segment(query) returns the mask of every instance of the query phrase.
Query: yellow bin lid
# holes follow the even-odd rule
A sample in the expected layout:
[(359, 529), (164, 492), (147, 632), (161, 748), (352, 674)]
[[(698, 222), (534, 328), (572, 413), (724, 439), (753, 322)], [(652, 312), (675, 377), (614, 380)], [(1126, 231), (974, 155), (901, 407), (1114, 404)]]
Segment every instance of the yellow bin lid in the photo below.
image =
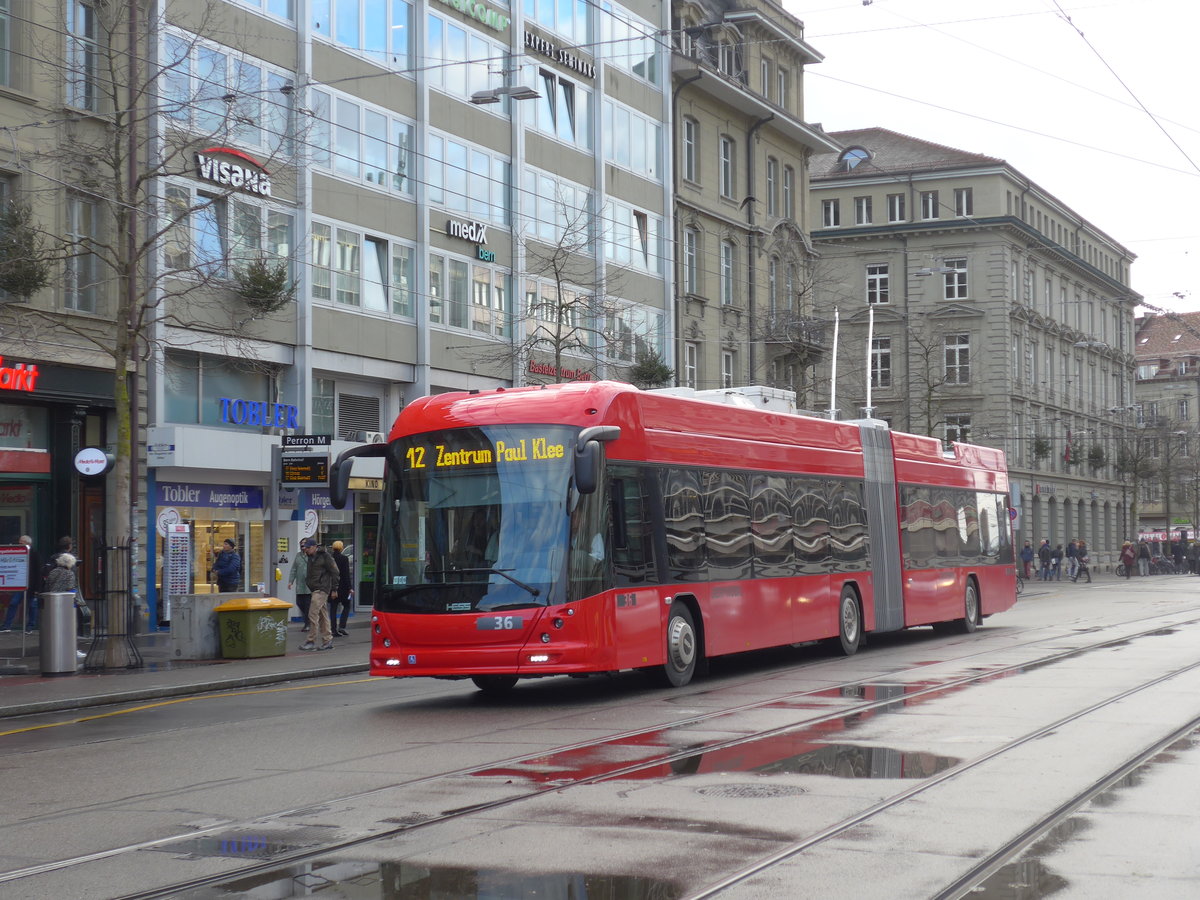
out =
[(257, 611), (273, 609), (288, 609), (293, 605), (286, 601), (271, 597), (266, 598), (258, 597), (243, 597), (229, 600), (215, 608), (215, 612), (250, 611)]

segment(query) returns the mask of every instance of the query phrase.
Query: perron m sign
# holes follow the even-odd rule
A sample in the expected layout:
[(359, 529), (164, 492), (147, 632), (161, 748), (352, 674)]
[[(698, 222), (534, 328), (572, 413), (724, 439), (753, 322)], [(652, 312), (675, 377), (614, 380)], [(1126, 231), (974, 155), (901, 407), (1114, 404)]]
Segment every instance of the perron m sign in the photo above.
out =
[(211, 147), (196, 153), (196, 169), (198, 178), (224, 187), (228, 187), (271, 198), (271, 184), (269, 172), (251, 156), (238, 150), (225, 147)]

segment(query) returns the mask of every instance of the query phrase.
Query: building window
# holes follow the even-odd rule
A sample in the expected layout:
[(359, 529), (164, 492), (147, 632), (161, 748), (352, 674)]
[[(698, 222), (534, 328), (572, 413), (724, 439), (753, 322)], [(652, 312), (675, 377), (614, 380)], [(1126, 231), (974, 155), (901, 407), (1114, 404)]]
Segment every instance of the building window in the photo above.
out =
[(889, 264), (871, 264), (866, 266), (866, 297), (868, 304), (888, 304), (890, 299), (889, 288)]
[(732, 305), (734, 300), (736, 249), (733, 243), (729, 241), (722, 241), (720, 249), (720, 292), (719, 301), (722, 306)]
[(778, 192), (779, 184), (779, 167), (778, 160), (773, 157), (768, 157), (767, 161), (766, 176), (767, 202), (767, 215), (772, 216), (778, 216), (779, 212)]
[[(590, 112), (592, 91), (549, 70), (541, 69), (538, 73), (537, 89), (543, 96), (533, 104), (534, 115), (532, 125), (541, 132), (582, 150), (591, 150), (593, 144)], [(636, 133), (631, 126), (628, 111), (624, 110), (623, 135), (631, 136), (630, 150), (634, 155), (644, 157), (634, 166), (645, 171), (646, 120), (642, 119), (636, 122)], [(656, 158), (649, 167), (652, 172), (657, 170)]]
[(603, 106), (603, 152), (606, 161), (630, 170), (643, 177), (660, 180), (660, 161), (662, 153), (662, 128), (661, 124), (620, 104), (605, 99)]
[(777, 86), (776, 101), (779, 106), (785, 109), (789, 108), (790, 94), (790, 75), (788, 70), (782, 67), (777, 67)]
[(824, 227), (836, 227), (840, 226), (840, 207), (839, 200), (835, 199), (829, 200), (822, 200), (822, 221)]
[(311, 251), (312, 293), (314, 299), (330, 301), (371, 312), (410, 317), (415, 315), (416, 272), (414, 248), (394, 240), (314, 221), (312, 225)]
[(946, 300), (959, 300), (968, 298), (968, 283), (967, 262), (965, 258), (945, 259), (943, 266), (954, 271), (944, 273), (944, 295)]
[(683, 123), (683, 147), (682, 160), (683, 178), (694, 183), (698, 183), (698, 158), (697, 153), (699, 124), (694, 118), (684, 118)]
[(905, 221), (906, 215), (906, 196), (902, 193), (890, 194), (887, 197), (889, 222), (900, 222)]
[(698, 347), (697, 343), (687, 342), (684, 348), (684, 386), (695, 389), (698, 384)]
[(165, 421), (173, 423), (223, 427), (231, 425), (228, 402), (233, 398), (255, 399), (272, 397), (272, 376), (263, 371), (263, 365), (257, 361), (243, 363), (239, 360), (168, 350), (164, 357), (164, 377), (166, 390)]
[(855, 217), (855, 221), (856, 225), (869, 225), (872, 221), (872, 198), (868, 196), (854, 197)]
[(68, 74), (66, 88), (68, 106), (95, 112), (99, 110), (99, 86), (98, 81), (100, 58), (96, 12), (92, 4), (81, 0), (68, 0), (66, 12), (67, 47), (67, 62)]
[(972, 188), (958, 188), (954, 190), (955, 210), (956, 217), (968, 217), (973, 215), (973, 195)]
[(621, 363), (630, 363), (646, 354), (658, 354), (662, 352), (664, 319), (661, 313), (641, 304), (625, 302), (617, 310), (606, 315), (605, 322), (606, 349), (608, 358)]
[(921, 194), (921, 212), (922, 218), (928, 220), (940, 218), (940, 209), (937, 191), (923, 191)]
[(735, 353), (732, 351), (722, 351), (721, 358), (722, 373), (721, 376), (721, 384), (722, 388), (734, 388)]
[(590, 5), (584, 0), (578, 0), (556, 3), (539, 3), (534, 0), (524, 0), (524, 15), (526, 21), (535, 21), (540, 25), (577, 44), (584, 44), (589, 41)]
[(726, 136), (721, 136), (719, 144), (719, 188), (721, 196), (732, 199), (734, 195), (735, 161), (735, 146), (733, 140)]
[[(475, 92), (484, 91), (495, 86), (495, 79), (486, 63), (490, 60), (505, 60), (509, 51), (508, 47), (485, 39), (472, 29), (464, 28), (456, 21), (429, 14), (427, 21), (426, 55), (428, 62), (426, 73), (430, 85), (459, 99), (469, 100)], [(496, 114), (505, 115), (509, 112), (508, 98), (502, 98), (500, 103), (488, 105)]]
[(768, 262), (768, 313), (773, 314), (778, 310), (778, 276), (779, 262), (776, 257), (772, 257)]
[[(316, 167), (386, 190), (407, 194), (413, 193), (414, 153), (414, 125), (409, 121), (368, 106), (357, 100), (314, 89), (311, 95), (314, 110), (310, 137), (313, 163)], [(441, 157), (434, 160), (438, 167), (429, 177), (440, 185), (457, 180), (455, 175), (447, 177), (441, 167)], [(471, 163), (482, 166), (483, 172), (478, 176), (472, 170), (472, 177), (487, 179), (489, 161), (472, 158)], [(477, 181), (471, 189), (481, 191), (485, 202), (489, 195), (488, 184)], [(431, 143), (439, 150), (444, 146), (431, 138)], [(460, 153), (465, 157), (469, 151), (464, 147)], [(481, 218), (493, 219), (486, 212)], [(462, 172), (463, 181), (468, 173)]]
[[(648, 23), (633, 16), (607, 0), (586, 5), (598, 7), (601, 31), (599, 45), (608, 63), (656, 86), (662, 82), (659, 61), (660, 42), (654, 27)], [(494, 58), (505, 59), (504, 53)], [(526, 9), (530, 3), (526, 0)], [(560, 5), (568, 1), (561, 0)]]
[(699, 260), (698, 256), (699, 246), (699, 233), (697, 229), (689, 227), (684, 229), (683, 238), (683, 282), (684, 292), (688, 294), (698, 294), (698, 272)]
[[(230, 143), (242, 148), (263, 148), (270, 154), (291, 152), (294, 127), (293, 87), (294, 79), (290, 72), (275, 70), (252, 58), (200, 40), (188, 33), (170, 31), (164, 35), (161, 50), (163, 115), (184, 128), (220, 136), (223, 143)], [(313, 121), (314, 134), (329, 134), (329, 102), (325, 102), (325, 121)]]
[[(607, 225), (605, 245), (607, 258), (655, 274), (662, 274), (663, 268), (662, 238), (663, 220), (659, 217), (610, 199), (605, 207), (604, 221)], [(576, 220), (574, 234), (582, 236), (582, 231), (577, 225), (582, 224)], [(563, 233), (569, 235), (573, 231), (569, 229)]]
[(970, 335), (965, 333), (957, 333), (945, 336), (944, 341), (945, 365), (944, 375), (946, 384), (959, 385), (970, 384)]
[(872, 338), (871, 355), (871, 384), (873, 388), (888, 388), (892, 386), (892, 350), (890, 337)]
[(795, 174), (794, 169), (790, 166), (785, 166), (783, 173), (782, 193), (783, 197), (783, 215), (790, 220), (795, 220), (796, 216), (795, 211)]
[[(589, 189), (551, 174), (526, 166), (523, 172), (521, 197), (524, 215), (530, 227), (530, 235), (548, 244), (585, 241), (594, 230), (597, 218), (593, 213), (593, 197)], [(631, 218), (629, 207), (621, 207), (624, 211), (620, 235), (615, 226), (606, 230), (606, 253), (620, 262), (629, 263), (630, 237), (627, 232)], [(435, 193), (430, 190), (431, 200)]]
[(8, 85), (11, 83), (10, 58), (12, 42), (12, 24), (10, 16), (10, 0), (0, 0), (0, 84)]
[(736, 53), (735, 47), (730, 41), (718, 41), (718, 50), (717, 54), (718, 62), (718, 69), (722, 74), (733, 76), (737, 74)]
[[(348, 50), (365, 55), (382, 65), (401, 71), (409, 69), (409, 59), (412, 49), (411, 6), (401, 0), (315, 0), (312, 7), (314, 32), (332, 40)], [(282, 6), (288, 0), (267, 0), (269, 6)], [(255, 0), (241, 0), (255, 5)]]
[(97, 203), (77, 196), (69, 196), (67, 203), (67, 236), (70, 256), (66, 263), (64, 294), (64, 304), (69, 309), (92, 313), (97, 312), (98, 285), (98, 259), (94, 251), (98, 234)]
[(769, 59), (763, 58), (760, 61), (760, 79), (762, 96), (770, 101), (771, 89), (771, 65)]
[(952, 442), (970, 443), (971, 419), (970, 414), (948, 414), (946, 417), (944, 441), (948, 444)]
[(1177, 405), (1177, 421), (1182, 422), (1187, 422), (1190, 418), (1190, 405), (1188, 399), (1179, 399)]

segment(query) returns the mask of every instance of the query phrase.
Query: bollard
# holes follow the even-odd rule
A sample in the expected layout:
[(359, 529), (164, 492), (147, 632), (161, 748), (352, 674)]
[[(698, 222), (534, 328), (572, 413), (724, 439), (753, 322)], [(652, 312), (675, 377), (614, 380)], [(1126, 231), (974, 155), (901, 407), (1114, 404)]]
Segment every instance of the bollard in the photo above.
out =
[(42, 613), (40, 629), (40, 657), (41, 675), (46, 676), (74, 675), (77, 670), (75, 593), (44, 593), (39, 595), (42, 603)]

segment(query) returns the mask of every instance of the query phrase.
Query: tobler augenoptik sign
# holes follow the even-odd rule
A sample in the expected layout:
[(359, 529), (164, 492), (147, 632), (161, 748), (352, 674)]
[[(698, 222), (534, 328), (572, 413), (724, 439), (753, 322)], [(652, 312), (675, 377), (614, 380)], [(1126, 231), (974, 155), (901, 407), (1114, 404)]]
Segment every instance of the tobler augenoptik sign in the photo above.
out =
[(270, 176), (266, 169), (251, 156), (241, 151), (225, 147), (210, 147), (196, 153), (196, 173), (199, 178), (219, 185), (244, 191), (266, 197), (272, 196)]

